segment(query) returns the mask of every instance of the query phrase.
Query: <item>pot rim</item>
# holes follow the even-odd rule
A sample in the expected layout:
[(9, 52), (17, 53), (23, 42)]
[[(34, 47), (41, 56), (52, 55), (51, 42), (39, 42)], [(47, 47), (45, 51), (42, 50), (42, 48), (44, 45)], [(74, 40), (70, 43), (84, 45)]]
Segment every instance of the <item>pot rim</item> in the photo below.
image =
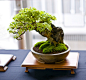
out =
[(31, 52), (41, 55), (60, 55), (66, 53), (70, 51), (70, 48), (68, 44), (67, 43), (68, 49), (65, 51), (60, 53), (52, 54), (45, 54), (39, 53), (33, 50), (33, 47), (31, 47)]

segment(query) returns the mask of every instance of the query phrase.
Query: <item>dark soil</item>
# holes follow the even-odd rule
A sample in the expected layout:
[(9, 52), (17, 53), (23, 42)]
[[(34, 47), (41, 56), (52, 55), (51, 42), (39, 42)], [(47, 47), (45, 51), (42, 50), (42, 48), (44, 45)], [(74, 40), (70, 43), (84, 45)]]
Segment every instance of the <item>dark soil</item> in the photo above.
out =
[[(39, 50), (39, 47), (33, 47), (33, 50), (40, 53), (43, 53), (42, 50)], [(48, 54), (53, 54), (62, 52), (64, 51), (56, 51), (58, 52), (47, 53)]]

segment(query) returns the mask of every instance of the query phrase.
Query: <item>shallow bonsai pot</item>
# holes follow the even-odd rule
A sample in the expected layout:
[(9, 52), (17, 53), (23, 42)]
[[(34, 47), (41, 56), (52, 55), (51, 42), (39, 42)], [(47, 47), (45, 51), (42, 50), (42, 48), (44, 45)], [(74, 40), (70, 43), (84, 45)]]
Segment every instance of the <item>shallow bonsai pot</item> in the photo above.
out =
[(60, 53), (52, 54), (45, 54), (36, 52), (32, 49), (34, 48), (32, 46), (31, 51), (33, 55), (36, 59), (38, 62), (43, 63), (52, 63), (61, 62), (66, 59), (66, 58), (68, 55), (70, 51), (70, 48), (67, 44), (68, 48), (66, 51)]

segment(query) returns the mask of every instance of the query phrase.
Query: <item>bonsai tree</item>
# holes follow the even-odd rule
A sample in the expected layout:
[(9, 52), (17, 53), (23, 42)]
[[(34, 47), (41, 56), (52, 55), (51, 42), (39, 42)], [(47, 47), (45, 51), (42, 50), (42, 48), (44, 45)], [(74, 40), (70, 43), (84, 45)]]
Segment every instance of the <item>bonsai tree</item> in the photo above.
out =
[(31, 8), (31, 6), (28, 10), (28, 8), (21, 9), (18, 14), (16, 14), (13, 18), (14, 21), (10, 23), (9, 28), (7, 29), (9, 32), (14, 34), (14, 38), (18, 39), (16, 40), (20, 40), (22, 39), (21, 36), (22, 35), (28, 30), (30, 31), (34, 30), (36, 31), (43, 36), (47, 38), (47, 39), (46, 41), (42, 41), (35, 44), (34, 47), (37, 47), (33, 49), (39, 48), (38, 49), (43, 53), (48, 53), (57, 52), (61, 52), (67, 50), (67, 46), (65, 45), (63, 41), (64, 37), (64, 33), (61, 27), (56, 27), (53, 23), (52, 25), (52, 20), (56, 20), (56, 17), (51, 15), (50, 14), (45, 12), (46, 11), (40, 11), (35, 8)]

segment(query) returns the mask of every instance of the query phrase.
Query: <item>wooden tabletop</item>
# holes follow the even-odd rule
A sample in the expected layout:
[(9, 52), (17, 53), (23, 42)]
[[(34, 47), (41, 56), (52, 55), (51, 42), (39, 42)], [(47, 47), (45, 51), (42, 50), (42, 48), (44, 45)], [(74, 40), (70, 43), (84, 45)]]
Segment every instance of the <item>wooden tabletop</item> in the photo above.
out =
[(55, 63), (56, 64), (47, 64), (39, 63), (34, 57), (31, 52), (29, 52), (22, 64), (21, 66), (23, 67), (27, 67), (32, 69), (36, 68), (35, 69), (41, 68), (40, 69), (44, 68), (42, 69), (49, 68), (55, 68), (53, 69), (58, 68), (69, 68), (76, 69), (78, 65), (79, 53), (77, 52), (70, 52), (66, 59), (64, 61)]

